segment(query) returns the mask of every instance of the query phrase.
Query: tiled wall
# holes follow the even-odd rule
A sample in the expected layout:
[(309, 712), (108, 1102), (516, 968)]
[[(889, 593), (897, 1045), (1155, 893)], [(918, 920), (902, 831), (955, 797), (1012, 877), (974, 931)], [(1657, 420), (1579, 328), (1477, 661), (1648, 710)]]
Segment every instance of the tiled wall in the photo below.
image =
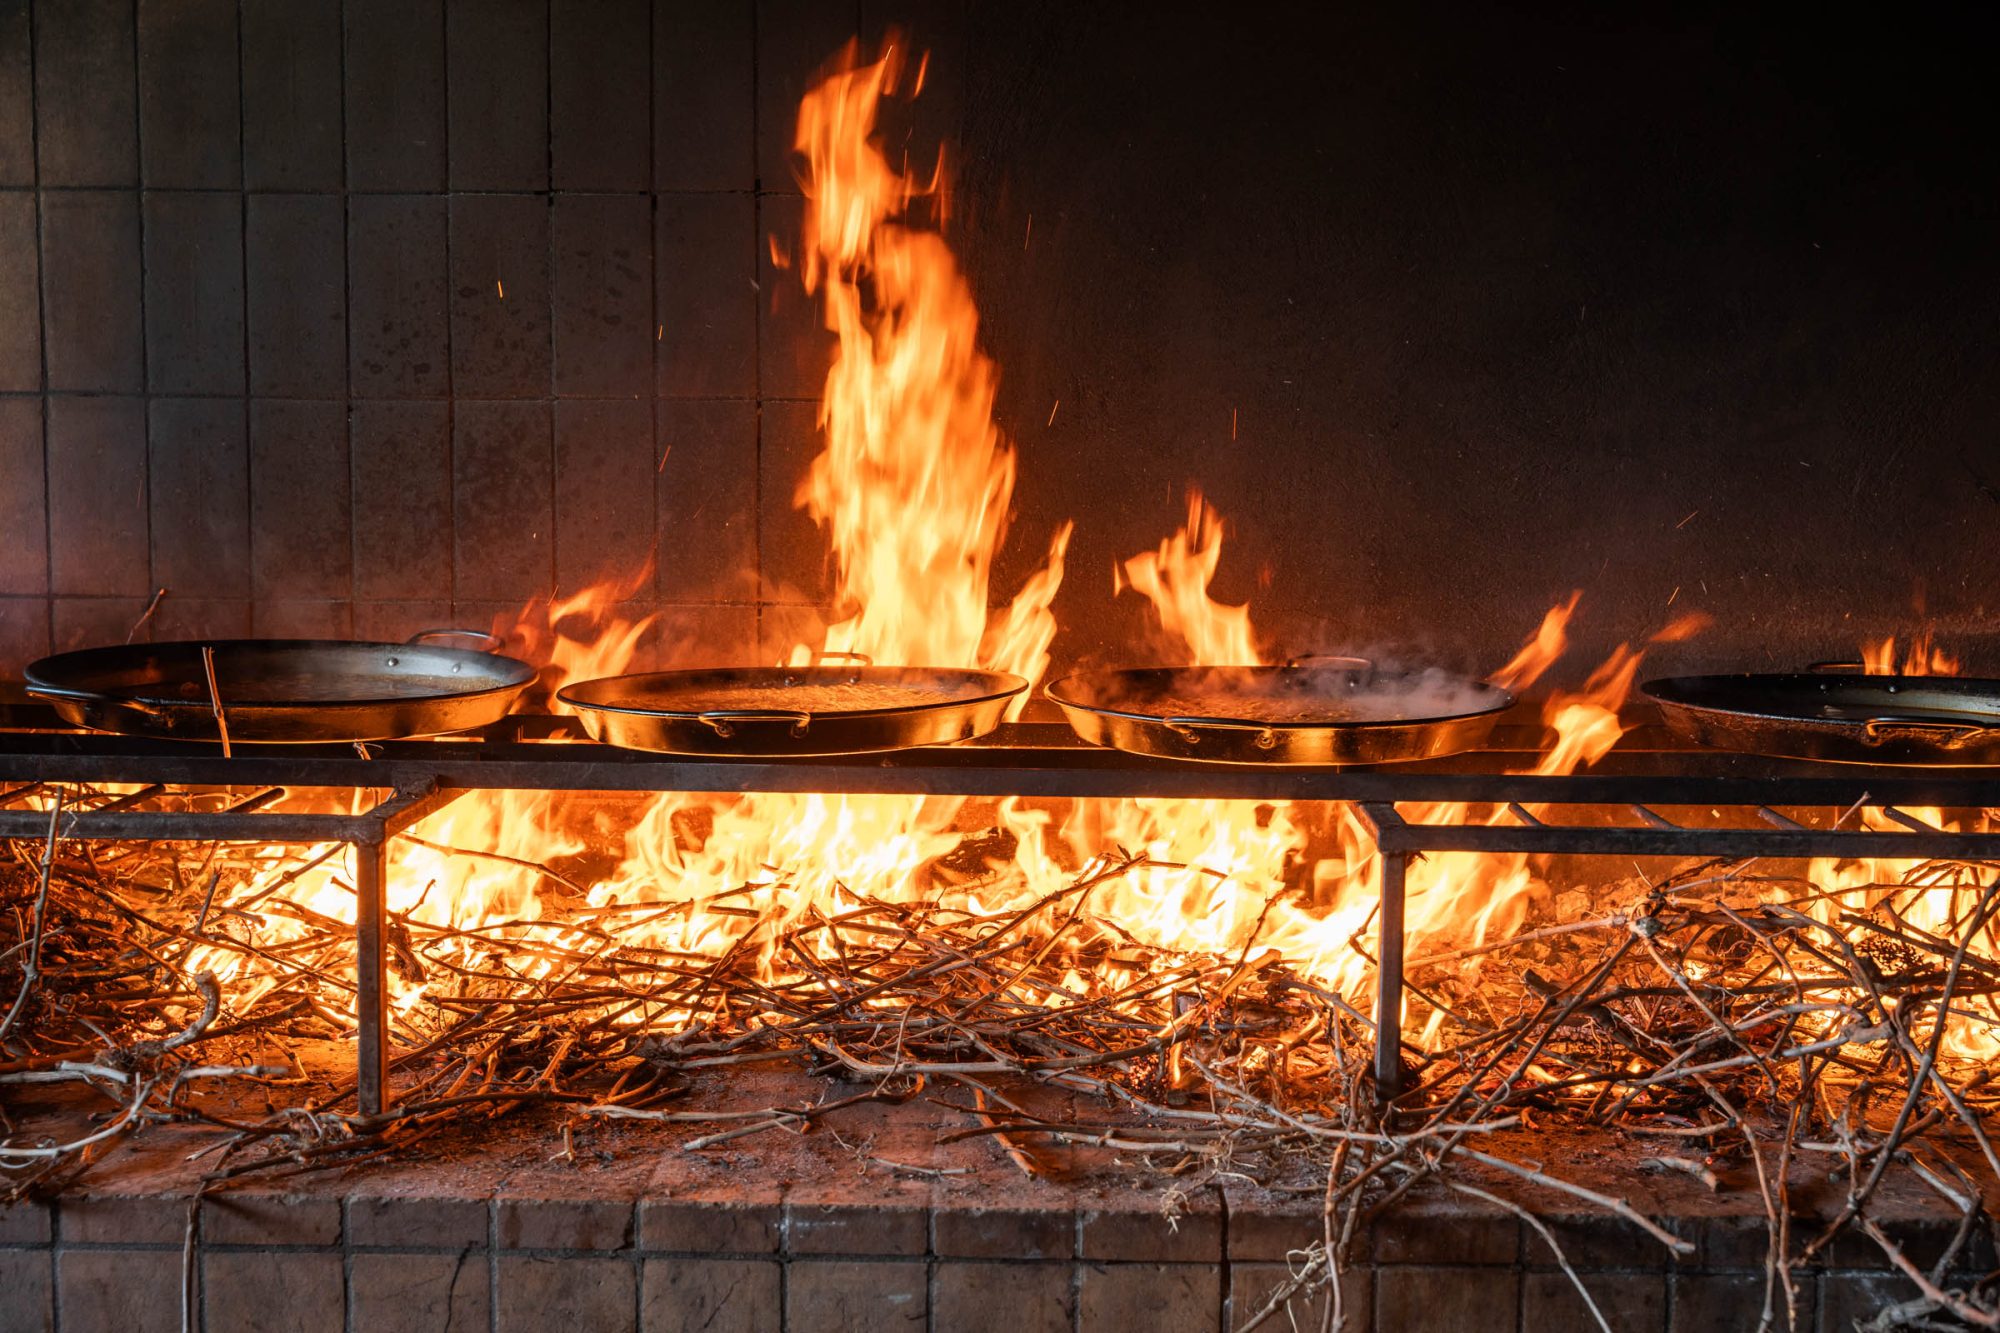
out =
[(171, 590), (141, 634), (399, 633), (443, 620), (484, 625), (502, 608), (659, 562), (630, 608), (666, 609), (654, 647), (675, 659), (773, 657), (827, 596), (822, 538), (795, 505), (828, 349), (796, 274), (773, 265), (767, 238), (795, 239), (800, 199), (788, 141), (809, 75), (848, 39), (900, 28), (933, 58), (923, 97), (888, 112), (913, 164), (950, 139), (951, 241), (978, 299), (981, 342), (1000, 367), (997, 422), (1020, 453), (1014, 519), (994, 591), (1010, 597), (1064, 519), (1078, 522), (1057, 610), (1056, 665), (1141, 661), (1159, 649), (1139, 597), (1115, 595), (1110, 569), (1171, 533), (1197, 483), (1231, 521), (1215, 595), (1252, 606), (1272, 654), (1366, 650), (1493, 670), (1571, 588), (1586, 591), (1564, 680), (1689, 610), (1713, 615), (1713, 631), (1651, 652), (1649, 671), (1794, 667), (1915, 626), (1915, 598), (1975, 668), (2000, 669), (1989, 569), (2000, 554), (1990, 355), (1992, 144), (1935, 130), (1976, 118), (1980, 44), (1942, 12), (1894, 29), (1836, 25), (1807, 47), (1784, 18), (1687, 23), (1634, 10), (1612, 22), (1488, 5), (1342, 7), (1275, 25), (1263, 6), (1209, 7), (1196, 22), (1162, 22), (1146, 7), (1035, 0), (0, 0), (0, 680), (49, 646), (125, 638), (158, 587)]
[(797, 184), (787, 154), (793, 109), (810, 73), (858, 29), (853, 4), (704, 0), (0, 0), (0, 670), (54, 648), (125, 639), (157, 588), (169, 589), (141, 635), (398, 635), (444, 621), (485, 625), (500, 607), (637, 571), (658, 551), (671, 553), (631, 600), (668, 611), (666, 641), (736, 658), (759, 651), (759, 603), (812, 602), (814, 590), (760, 580), (762, 517), (796, 537), (789, 498), (811, 437), (825, 350), (795, 276), (772, 272), (763, 234), (797, 220)]

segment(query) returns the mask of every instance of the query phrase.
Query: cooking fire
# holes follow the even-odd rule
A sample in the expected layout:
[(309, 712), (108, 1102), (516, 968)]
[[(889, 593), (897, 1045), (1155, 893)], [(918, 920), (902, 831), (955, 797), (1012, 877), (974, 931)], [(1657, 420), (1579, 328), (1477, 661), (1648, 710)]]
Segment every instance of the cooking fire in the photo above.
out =
[[(1468, 669), (1439, 650), (1388, 646), (1371, 625), (1321, 626), (1306, 642), (1218, 596), (1236, 515), (1191, 483), (1157, 543), (1103, 570), (1072, 558), (1092, 515), (1022, 514), (1021, 467), (953, 227), (946, 163), (917, 163), (882, 122), (926, 90), (928, 59), (895, 43), (845, 50), (796, 107), (801, 228), (769, 236), (773, 267), (834, 339), (811, 458), (791, 498), (825, 537), (830, 609), (765, 663), (647, 671), (644, 646), (684, 625), (645, 608), (650, 568), (539, 600), (477, 632), (437, 629), (411, 639), (146, 639), (44, 655), (0, 735), (0, 1200), (58, 1197), (164, 1135), (190, 1134), (203, 1191), (469, 1158), (501, 1126), (566, 1171), (649, 1153), (735, 1167), (829, 1141), (864, 1174), (945, 1191), (966, 1173), (855, 1128), (889, 1113), (1036, 1189), (1094, 1170), (1132, 1179), (1171, 1217), (1204, 1191), (1254, 1189), (1309, 1206), (1313, 1226), (1266, 1288), (1230, 1307), (1231, 1327), (1368, 1327), (1348, 1302), (1378, 1219), (1426, 1191), (1494, 1210), (1581, 1302), (1580, 1327), (1620, 1326), (1603, 1290), (1545, 1217), (1607, 1215), (1659, 1269), (1705, 1253), (1633, 1178), (1744, 1206), (1770, 1237), (1740, 1327), (1816, 1327), (1812, 1275), (1859, 1244), (1906, 1285), (1871, 1326), (2000, 1326), (1985, 1200), (1999, 1189), (2000, 1056), (2000, 683), (1973, 677), (1928, 621), (1824, 670), (1649, 677), (1648, 666), (1715, 631), (1689, 597), (1591, 668), (1571, 642), (1594, 599), (1568, 592), (1520, 633), (1513, 657)], [(1059, 671), (1063, 588), (1146, 610), (1145, 640)], [(1890, 1223), (1913, 1195), (1951, 1220), (1943, 1247), (1921, 1254)], [(1640, 1161), (1620, 1184), (1562, 1150), (1580, 1142)], [(772, 1070), (807, 1077), (770, 1096)]]

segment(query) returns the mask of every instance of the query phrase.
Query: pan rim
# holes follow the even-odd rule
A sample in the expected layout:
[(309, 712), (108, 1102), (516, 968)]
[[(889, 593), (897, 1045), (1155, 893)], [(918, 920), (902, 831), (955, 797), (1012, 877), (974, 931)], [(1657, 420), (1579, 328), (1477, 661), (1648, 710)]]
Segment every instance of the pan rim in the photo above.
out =
[(145, 644), (101, 645), (52, 654), (31, 662), (22, 675), (28, 694), (45, 698), (161, 709), (213, 711), (212, 700), (137, 694), (116, 695), (106, 691), (47, 682), (44, 670), (51, 664), (95, 657), (111, 658), (142, 647), (157, 650), (219, 648), (230, 645), (282, 651), (373, 650), (406, 651), (416, 650), (472, 660), (507, 664), (507, 678), (470, 689), (390, 696), (346, 697), (328, 700), (260, 700), (235, 703), (221, 701), (225, 712), (244, 715), (308, 709), (323, 712), (385, 708), (451, 700), (472, 701), (523, 690), (537, 679), (540, 671), (528, 662), (504, 654), (430, 644), (411, 644), (372, 640), (219, 638), (212, 640), (172, 640)]
[[(1916, 689), (1935, 689), (1940, 683), (1951, 682), (1960, 688), (1948, 688), (1943, 692), (1985, 696), (2000, 701), (2000, 679), (1956, 676), (1917, 676), (1881, 674), (1817, 674), (1809, 672), (1740, 672), (1658, 677), (1640, 683), (1640, 693), (1658, 705), (1726, 717), (1841, 728), (1856, 726), (1855, 720), (1751, 707), (1730, 706), (1707, 699), (1689, 698), (1678, 692), (1693, 686), (1740, 685), (1759, 682), (1775, 689), (1808, 681), (1818, 681), (1830, 686), (1872, 686), (1894, 695), (1891, 685)], [(1965, 712), (1990, 714), (2000, 725), (2000, 704), (1986, 709), (1968, 708)], [(1885, 708), (1894, 705), (1885, 699)]]
[[(968, 708), (1016, 697), (1029, 688), (1029, 682), (1016, 674), (980, 668), (909, 666), (877, 663), (868, 666), (746, 667), (692, 668), (592, 678), (564, 685), (555, 695), (556, 701), (577, 709), (636, 717), (698, 722), (705, 712), (809, 712), (814, 721), (859, 720), (954, 708)], [(580, 696), (586, 689), (618, 683), (721, 674), (794, 673), (815, 671), (846, 676), (865, 671), (926, 671), (941, 674), (947, 673), (1013, 683), (1008, 687), (966, 696), (918, 703), (858, 709), (811, 710), (757, 709), (727, 710), (697, 710), (638, 707), (591, 700)]]
[[(1259, 727), (1275, 732), (1292, 731), (1383, 730), (1394, 728), (1433, 726), (1461, 720), (1478, 718), (1506, 711), (1518, 702), (1517, 696), (1505, 688), (1468, 677), (1454, 677), (1494, 693), (1495, 701), (1479, 708), (1392, 719), (1373, 719), (1277, 721), (1229, 717), (1218, 712), (1202, 716), (1240, 728)], [(1044, 694), (1064, 710), (1076, 709), (1101, 716), (1118, 717), (1141, 723), (1163, 725), (1184, 715), (1139, 712), (1116, 706), (1091, 703), (1065, 696), (1057, 691), (1071, 682), (1093, 677), (1100, 679), (1160, 672), (1176, 673), (1224, 670), (1286, 670), (1281, 666), (1215, 667), (1183, 667), (1153, 666), (1111, 668), (1073, 672), (1044, 687)]]

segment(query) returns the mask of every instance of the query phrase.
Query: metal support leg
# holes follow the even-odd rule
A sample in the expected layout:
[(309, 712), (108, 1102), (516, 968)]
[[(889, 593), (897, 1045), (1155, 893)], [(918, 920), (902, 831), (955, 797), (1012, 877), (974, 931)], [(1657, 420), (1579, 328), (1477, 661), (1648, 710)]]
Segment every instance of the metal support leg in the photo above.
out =
[(1408, 852), (1382, 852), (1382, 880), (1379, 919), (1377, 1026), (1374, 1059), (1378, 1096), (1385, 1104), (1403, 1091), (1403, 1069), (1400, 1052), (1404, 946), (1404, 897)]
[(361, 1115), (379, 1115), (388, 1108), (389, 1040), (387, 1010), (387, 840), (464, 794), (457, 790), (439, 790), (429, 783), (399, 790), (365, 817), (372, 821), (372, 834), (352, 841), (356, 856), (357, 1044), (356, 1098)]
[(356, 1091), (358, 1111), (365, 1116), (379, 1115), (384, 1110), (388, 1067), (388, 1038), (385, 1002), (387, 979), (386, 845), (380, 841), (354, 843), (356, 870), (357, 1011), (358, 1015)]

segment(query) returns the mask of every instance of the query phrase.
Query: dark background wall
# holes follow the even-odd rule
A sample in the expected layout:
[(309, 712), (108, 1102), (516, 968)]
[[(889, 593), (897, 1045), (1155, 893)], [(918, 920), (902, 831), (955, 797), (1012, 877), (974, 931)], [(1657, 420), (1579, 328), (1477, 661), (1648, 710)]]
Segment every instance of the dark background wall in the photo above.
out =
[(1581, 660), (1688, 609), (1711, 612), (1718, 628), (1663, 661), (1761, 665), (1829, 655), (1913, 622), (1918, 589), (1947, 635), (1985, 657), (2000, 536), (1993, 149), (1973, 25), (1942, 9), (1851, 28), (1824, 12), (1705, 17), (1476, 5), (1197, 9), (1041, 3), (820, 4), (797, 0), (0, 0), (0, 665), (127, 633), (156, 587), (171, 589), (143, 634), (396, 634), (441, 621), (484, 623), (504, 607), (659, 562), (630, 606), (667, 613), (655, 657), (737, 659), (781, 652), (826, 593), (818, 537), (792, 504), (828, 351), (792, 274), (772, 269), (765, 237), (797, 234), (791, 119), (810, 72), (850, 36), (900, 24), (933, 53), (926, 95), (897, 122), (917, 159), (952, 140), (953, 237), (975, 282), (1023, 470), (1004, 594), (1064, 517), (1078, 519), (1058, 660), (1113, 656), (1144, 633), (1139, 607), (1111, 597), (1111, 561), (1160, 540), (1198, 481), (1233, 521), (1220, 593), (1250, 599), (1285, 648), (1402, 643), (1469, 665), (1497, 663), (1562, 591), (1586, 589)]

